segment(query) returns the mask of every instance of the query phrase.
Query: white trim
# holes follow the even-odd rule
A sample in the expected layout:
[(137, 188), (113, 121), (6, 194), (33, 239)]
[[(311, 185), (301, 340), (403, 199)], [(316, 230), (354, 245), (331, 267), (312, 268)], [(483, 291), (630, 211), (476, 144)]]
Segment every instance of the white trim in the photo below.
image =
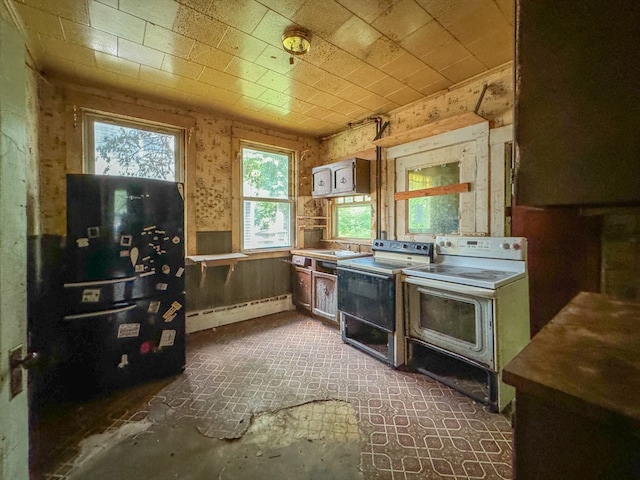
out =
[(186, 317), (186, 333), (191, 333), (233, 323), (294, 309), (291, 294), (288, 294), (239, 304), (208, 309), (192, 312), (187, 312)]

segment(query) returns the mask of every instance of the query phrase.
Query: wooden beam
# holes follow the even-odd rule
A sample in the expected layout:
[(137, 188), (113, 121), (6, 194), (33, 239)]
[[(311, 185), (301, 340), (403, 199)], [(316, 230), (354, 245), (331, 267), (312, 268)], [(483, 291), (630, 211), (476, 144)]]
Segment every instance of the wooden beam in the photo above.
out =
[(474, 113), (465, 113), (463, 114), (438, 120), (410, 130), (387, 136), (372, 142), (375, 145), (381, 147), (390, 147), (407, 143), (440, 134), (488, 121), (484, 118)]
[(470, 192), (470, 183), (468, 182), (443, 186), (410, 191), (398, 192), (394, 194), (394, 200), (396, 201), (428, 196), (436, 196), (457, 193)]

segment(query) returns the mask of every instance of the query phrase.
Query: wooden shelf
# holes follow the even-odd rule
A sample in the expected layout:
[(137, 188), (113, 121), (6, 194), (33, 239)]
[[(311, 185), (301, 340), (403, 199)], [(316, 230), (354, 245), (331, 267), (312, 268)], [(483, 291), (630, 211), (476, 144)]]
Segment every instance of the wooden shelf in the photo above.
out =
[(455, 184), (410, 191), (398, 192), (394, 194), (394, 199), (396, 201), (428, 196), (434, 196), (451, 194), (456, 193), (464, 193), (470, 191), (470, 183), (468, 182)]
[(466, 127), (480, 123), (487, 122), (487, 120), (474, 113), (466, 113), (457, 116), (441, 119), (413, 129), (384, 137), (378, 140), (374, 140), (372, 143), (380, 147), (390, 147), (403, 144)]
[(227, 253), (223, 254), (200, 255), (192, 256), (187, 256), (186, 259), (193, 263), (200, 263), (201, 273), (200, 286), (203, 287), (206, 275), (206, 267), (228, 266), (228, 269), (225, 284), (229, 281), (231, 274), (234, 270), (239, 259), (248, 257), (248, 255), (240, 253)]

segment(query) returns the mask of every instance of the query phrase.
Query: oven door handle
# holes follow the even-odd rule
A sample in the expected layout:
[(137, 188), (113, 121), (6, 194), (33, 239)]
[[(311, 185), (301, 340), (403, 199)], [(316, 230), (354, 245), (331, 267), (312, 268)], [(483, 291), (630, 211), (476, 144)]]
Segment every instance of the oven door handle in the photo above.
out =
[(496, 290), (491, 289), (487, 289), (447, 282), (416, 277), (407, 277), (403, 280), (408, 284), (414, 285), (418, 287), (427, 287), (443, 293), (452, 292), (464, 295), (491, 299), (496, 298)]
[(344, 267), (339, 265), (337, 269), (352, 273), (368, 276), (384, 280), (389, 280), (393, 278), (393, 275), (389, 275), (379, 274), (368, 271), (360, 270), (349, 268)]

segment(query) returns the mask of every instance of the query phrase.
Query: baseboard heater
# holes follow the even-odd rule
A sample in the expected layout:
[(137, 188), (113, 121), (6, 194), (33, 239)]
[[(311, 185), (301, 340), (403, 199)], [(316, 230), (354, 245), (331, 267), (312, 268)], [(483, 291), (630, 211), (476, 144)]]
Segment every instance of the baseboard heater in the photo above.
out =
[(283, 311), (290, 310), (294, 308), (291, 294), (282, 295), (233, 305), (224, 306), (197, 311), (187, 312), (186, 317), (186, 333), (190, 333), (250, 319)]

